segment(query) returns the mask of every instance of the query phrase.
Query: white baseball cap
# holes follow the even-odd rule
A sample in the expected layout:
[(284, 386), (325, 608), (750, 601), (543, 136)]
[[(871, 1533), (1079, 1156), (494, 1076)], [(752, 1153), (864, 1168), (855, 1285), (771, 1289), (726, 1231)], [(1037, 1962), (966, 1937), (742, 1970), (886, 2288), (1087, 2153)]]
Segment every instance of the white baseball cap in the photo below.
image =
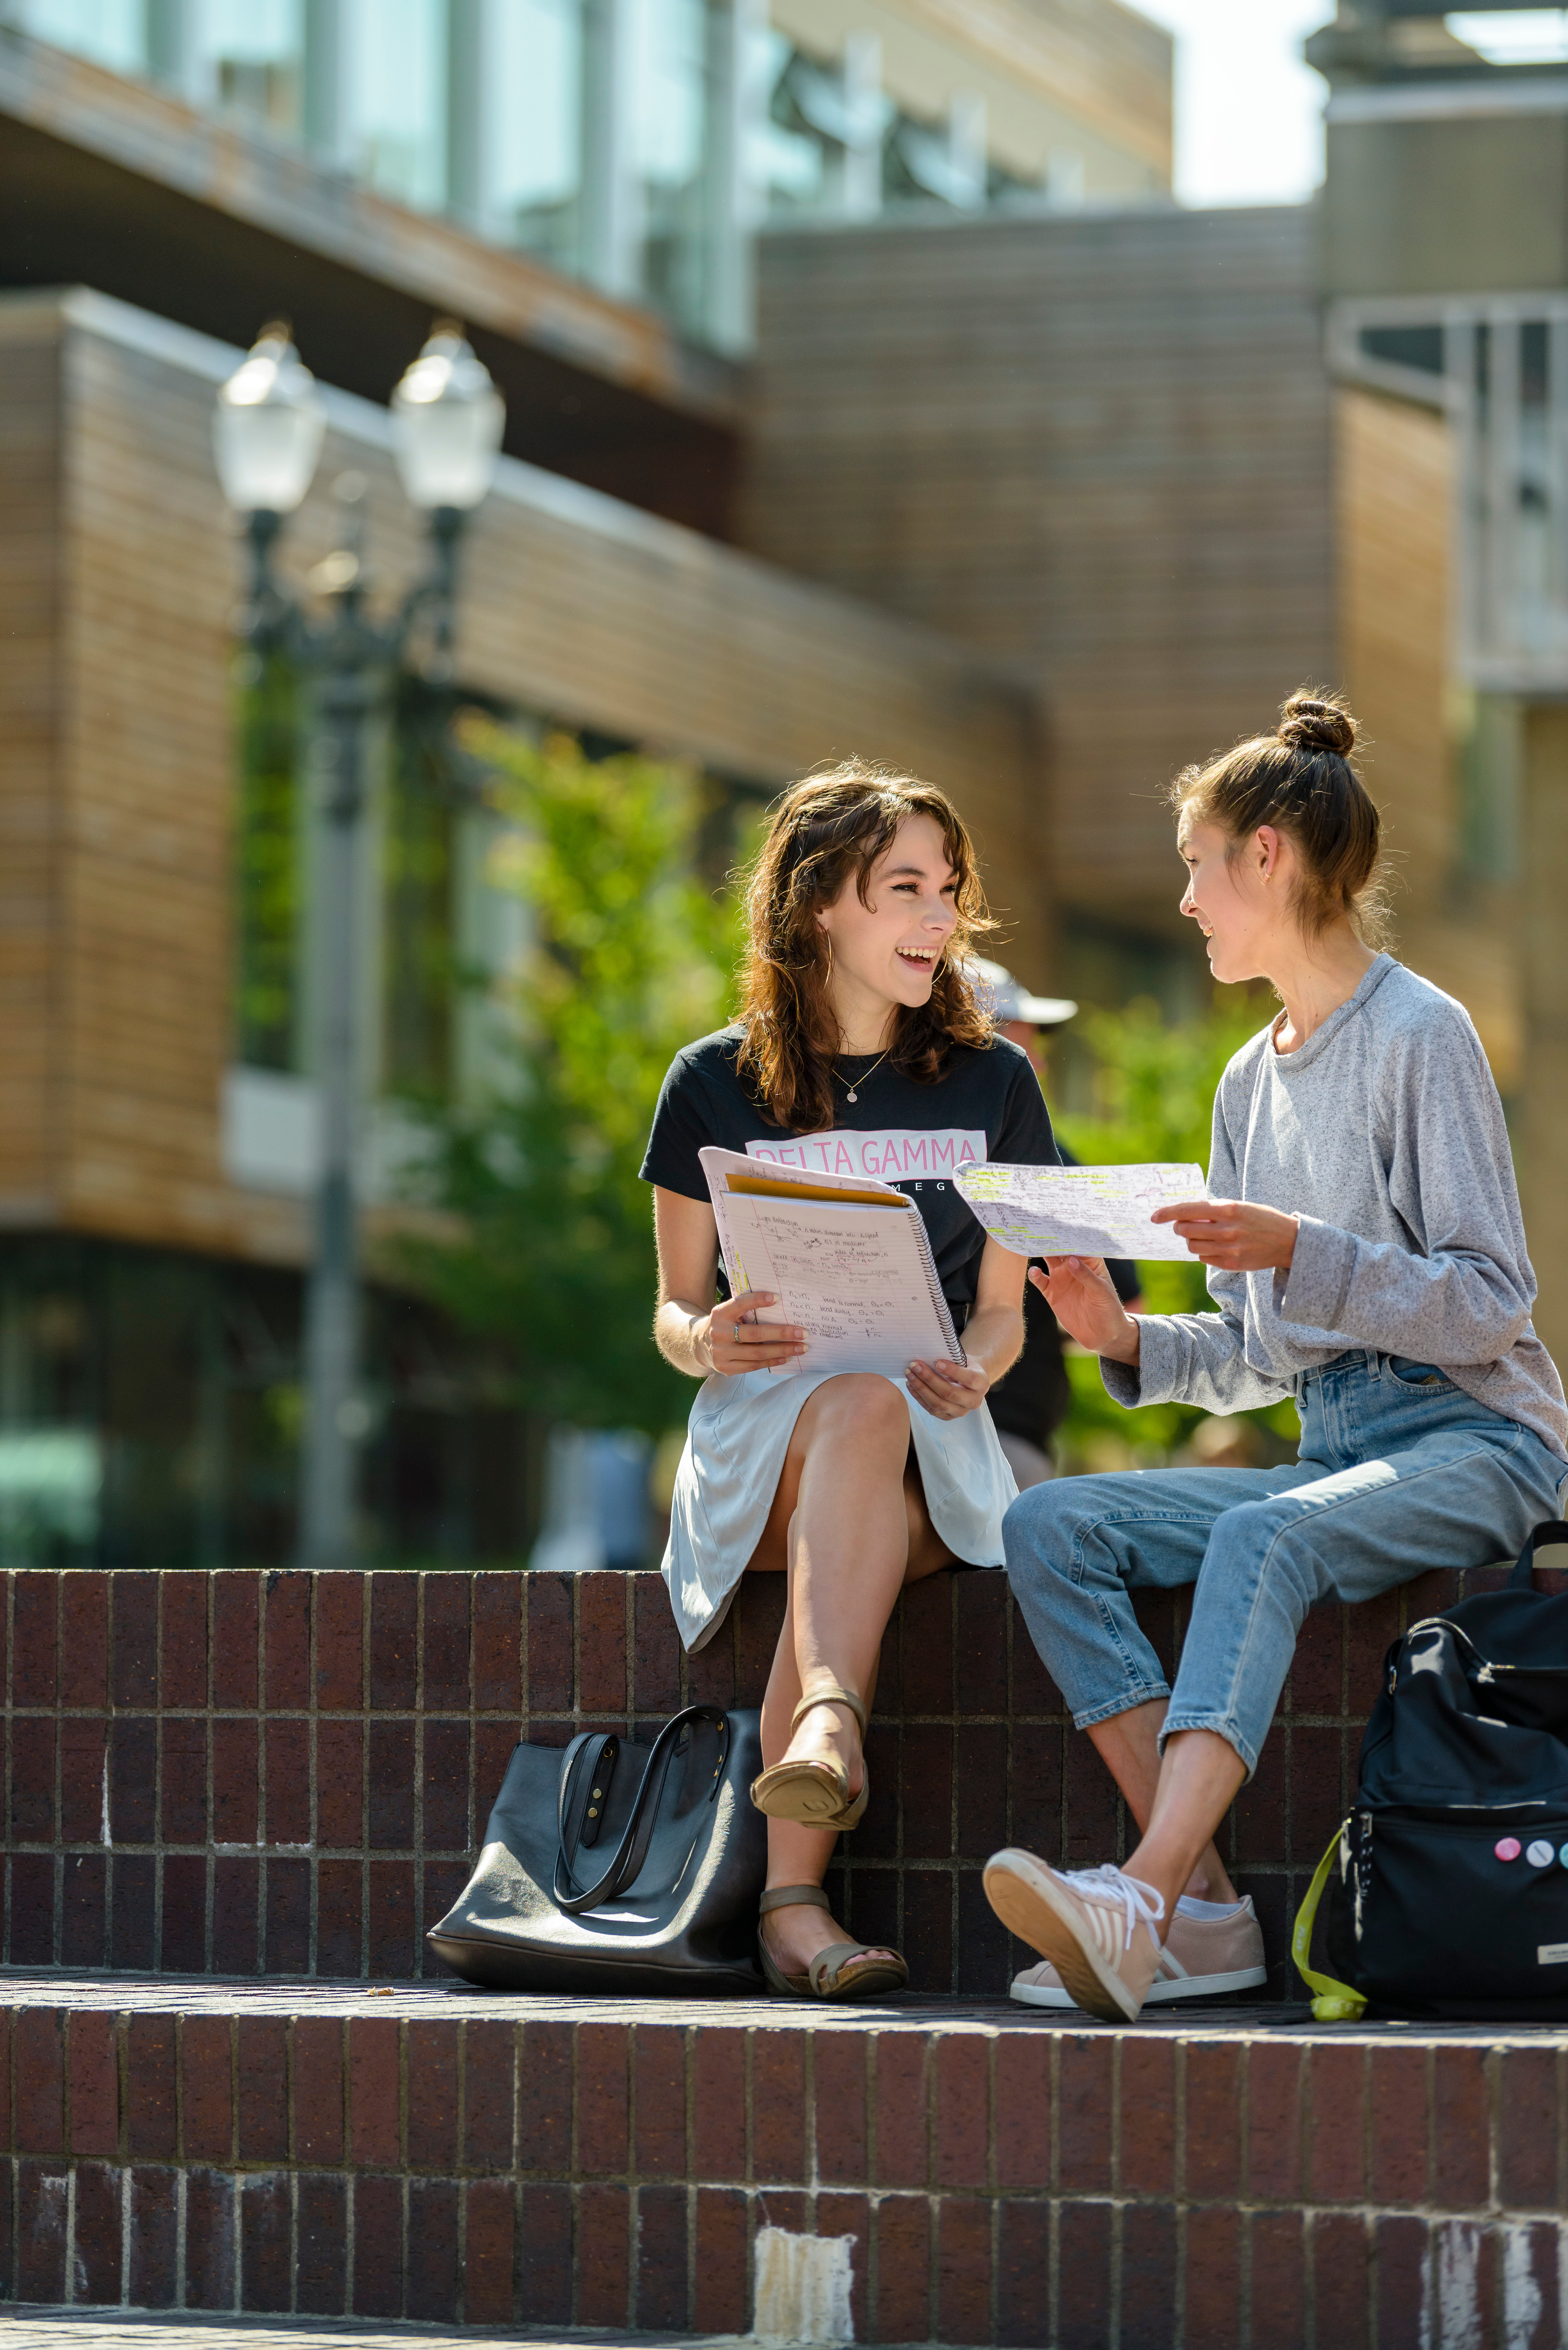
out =
[(976, 995), (998, 1024), (1016, 1021), (1040, 1026), (1055, 1026), (1074, 1018), (1079, 1008), (1075, 1000), (1033, 996), (1002, 965), (979, 958), (968, 959), (963, 966)]

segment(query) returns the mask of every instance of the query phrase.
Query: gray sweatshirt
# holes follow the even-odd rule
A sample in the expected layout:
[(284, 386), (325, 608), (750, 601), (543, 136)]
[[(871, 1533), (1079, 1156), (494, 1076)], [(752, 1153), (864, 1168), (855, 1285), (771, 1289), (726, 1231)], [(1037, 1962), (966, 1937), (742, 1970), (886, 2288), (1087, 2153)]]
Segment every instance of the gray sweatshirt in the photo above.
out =
[(1299, 1236), (1289, 1273), (1209, 1271), (1208, 1286), (1219, 1313), (1143, 1317), (1138, 1366), (1101, 1362), (1106, 1389), (1126, 1406), (1180, 1399), (1220, 1414), (1267, 1405), (1298, 1390), (1299, 1377), (1358, 1347), (1434, 1364), (1477, 1401), (1532, 1430), (1558, 1455), (1568, 1459), (1568, 1417), (1561, 1378), (1530, 1320), (1537, 1286), (1529, 1258), (1501, 1105), (1475, 1028), (1461, 1005), (1383, 953), (1354, 993), (1293, 1055), (1274, 1052), (1272, 1027), (1249, 1041), (1226, 1067), (1215, 1099), (1209, 1193), (1267, 1205), (1299, 1216)]

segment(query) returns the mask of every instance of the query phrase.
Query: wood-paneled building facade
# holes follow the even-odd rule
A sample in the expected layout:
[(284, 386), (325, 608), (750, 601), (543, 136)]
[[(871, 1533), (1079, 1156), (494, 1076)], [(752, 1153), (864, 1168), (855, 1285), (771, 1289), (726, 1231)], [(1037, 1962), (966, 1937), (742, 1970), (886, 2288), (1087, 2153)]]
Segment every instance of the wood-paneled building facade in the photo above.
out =
[[(1561, 1143), (1562, 985), (1542, 930), (1561, 868), (1560, 726), (1478, 689), (1462, 653), (1476, 565), (1460, 523), (1475, 453), (1455, 403), (1327, 342), (1313, 214), (1306, 209), (1189, 213), (1162, 203), (775, 228), (757, 241), (757, 348), (746, 363), (684, 340), (665, 318), (270, 146), (252, 130), (5, 32), (0, 9), (0, 1547), (145, 1564), (255, 1562), (289, 1555), (306, 1148), (299, 1069), (250, 1065), (236, 1014), (237, 754), (244, 700), (230, 629), (241, 565), (210, 461), (212, 397), (265, 310), (286, 308), (329, 393), (327, 456), (286, 546), (298, 577), (334, 545), (333, 481), (357, 473), (377, 593), (394, 596), (420, 560), (380, 400), (439, 302), (459, 301), (509, 401), (508, 455), (465, 549), (459, 682), (498, 710), (675, 754), (759, 796), (820, 760), (855, 751), (919, 770), (952, 791), (977, 828), (1011, 962), (1028, 983), (1104, 1001), (1151, 985), (1174, 1007), (1200, 1001), (1201, 962), (1181, 921), (1164, 785), (1180, 764), (1262, 725), (1303, 677), (1345, 683), (1368, 729), (1367, 775), (1388, 816), (1408, 959), (1470, 1006), (1515, 1111), (1549, 1339), (1568, 1350), (1568, 1254), (1551, 1217)], [(368, 1501), (383, 1554), (514, 1555), (535, 1503), (511, 1430), (466, 1403), (441, 1332), (382, 1292), (371, 1336), (388, 1401), (368, 1466)], [(1158, 57), (1138, 42), (1129, 103), (1158, 190)]]
[[(215, 1410), (245, 1420), (286, 1408), (306, 1225), (307, 1154), (288, 1148), (309, 1090), (300, 1076), (241, 1066), (234, 1008), (238, 699), (231, 631), (240, 551), (210, 463), (212, 401), (234, 350), (101, 295), (0, 297), (6, 391), (0, 439), (6, 625), (0, 636), (0, 823), (5, 846), (0, 958), (0, 1211), (20, 1277), (9, 1295), (15, 1414), (47, 1431), (51, 1366), (39, 1353), (40, 1315), (67, 1358), (83, 1351), (87, 1315), (67, 1307), (79, 1287), (157, 1262), (173, 1287), (132, 1311), (132, 1323), (179, 1330), (176, 1352), (245, 1355)], [(963, 647), (572, 482), (508, 458), (466, 547), (461, 647), (462, 685), (497, 709), (673, 754), (760, 797), (823, 759), (857, 751), (916, 769), (946, 785), (966, 808), (1017, 912), (1032, 966), (1046, 962), (1050, 894), (1021, 815), (1037, 795), (1039, 723), (1031, 691)], [(320, 484), (290, 530), (287, 564), (300, 577), (336, 543), (331, 483), (351, 468), (368, 484), (360, 506), (378, 595), (400, 593), (421, 560), (415, 522), (395, 483), (385, 410), (331, 391)], [(209, 1503), (208, 1553), (279, 1540), (279, 1497), (238, 1512)], [(202, 1512), (193, 1489), (183, 1538), (161, 1509), (160, 1539), (187, 1551)], [(498, 1503), (470, 1537), (494, 1555), (507, 1515)], [(36, 1437), (21, 1465), (35, 1484), (52, 1471)], [(410, 1503), (427, 1548), (454, 1535)], [(234, 1295), (195, 1275), (249, 1267)], [(164, 1379), (193, 1393), (200, 1368), (161, 1366)], [(420, 1451), (408, 1414), (387, 1440)]]
[(1300, 209), (1121, 212), (1076, 219), (771, 237), (763, 247), (754, 425), (743, 452), (741, 512), (748, 542), (779, 562), (904, 613), (1017, 669), (1044, 704), (1048, 763), (1038, 815), (1058, 911), (1058, 984), (1090, 1000), (1141, 983), (1190, 1003), (1205, 974), (1177, 902), (1181, 884), (1163, 787), (1182, 765), (1270, 724), (1282, 697), (1303, 681), (1343, 684), (1363, 723), (1363, 768), (1386, 819), (1397, 951), (1471, 1012), (1509, 1107), (1548, 1344), (1568, 1359), (1568, 1248), (1560, 1216), (1567, 1003), (1560, 947), (1568, 793), (1561, 702), (1568, 689), (1568, 290), (1476, 296), (1418, 292), (1325, 304), (1317, 217)]

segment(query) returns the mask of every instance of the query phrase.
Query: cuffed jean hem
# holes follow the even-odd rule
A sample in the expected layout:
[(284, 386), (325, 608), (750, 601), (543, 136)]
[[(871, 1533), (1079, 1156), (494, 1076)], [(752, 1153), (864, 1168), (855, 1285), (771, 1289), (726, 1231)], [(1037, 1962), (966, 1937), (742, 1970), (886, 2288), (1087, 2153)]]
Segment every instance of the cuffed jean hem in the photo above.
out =
[(1075, 1729), (1084, 1730), (1145, 1704), (1170, 1696), (1170, 1686), (1162, 1682), (1143, 1687), (1134, 1693), (1128, 1693), (1094, 1708), (1074, 1712), (1073, 1720)]
[(1209, 1731), (1230, 1744), (1243, 1763), (1248, 1781), (1254, 1775), (1259, 1757), (1232, 1718), (1201, 1713), (1168, 1713), (1158, 1734), (1158, 1751), (1163, 1758), (1168, 1741), (1175, 1732), (1194, 1730)]

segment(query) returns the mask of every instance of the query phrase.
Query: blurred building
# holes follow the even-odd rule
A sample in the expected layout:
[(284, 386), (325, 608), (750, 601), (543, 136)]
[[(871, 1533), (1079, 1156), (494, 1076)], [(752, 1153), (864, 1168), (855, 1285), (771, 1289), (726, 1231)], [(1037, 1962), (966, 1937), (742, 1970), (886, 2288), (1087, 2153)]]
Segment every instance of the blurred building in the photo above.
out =
[(1568, 1361), (1568, 1238), (1562, 1215), (1568, 1149), (1568, 19), (1482, 5), (1447, 18), (1409, 0), (1342, 0), (1336, 17), (1306, 45), (1331, 88), (1320, 265), (1328, 364), (1334, 385), (1336, 575), (1344, 675), (1374, 741), (1375, 774), (1398, 810), (1404, 887), (1398, 914), (1408, 959), (1471, 1007), (1508, 1103), (1541, 1298), (1537, 1323), (1560, 1362)]
[[(1346, 5), (1310, 47), (1330, 84), (1327, 189), (1313, 206), (1186, 213), (1169, 202), (1170, 43), (1117, 0), (0, 0), (0, 503), (6, 625), (0, 636), (0, 1543), (9, 1555), (212, 1564), (291, 1555), (300, 1296), (316, 1110), (304, 1045), (312, 963), (297, 879), (309, 832), (303, 715), (288, 676), (234, 666), (229, 626), (240, 557), (208, 453), (212, 396), (265, 317), (284, 314), (329, 397), (328, 453), (286, 544), (297, 577), (337, 543), (334, 482), (359, 476), (372, 574), (388, 594), (413, 574), (418, 537), (390, 467), (386, 397), (438, 311), (459, 313), (508, 400), (507, 459), (466, 550), (459, 687), (504, 714), (680, 752), (732, 795), (764, 795), (821, 757), (856, 750), (909, 764), (953, 790), (977, 826), (1015, 970), (1089, 1000), (1201, 1000), (1161, 791), (1176, 767), (1262, 725), (1303, 677), (1345, 682), (1368, 730), (1368, 777), (1389, 815), (1403, 951), (1474, 1013), (1511, 1109), (1550, 1341), (1568, 1354), (1568, 1252), (1554, 1218), (1568, 1094), (1568, 1001), (1557, 944), (1568, 888), (1568, 67), (1510, 65), (1397, 0)], [(431, 785), (444, 703), (409, 681), (391, 719), (378, 806), (368, 1095), (483, 1084), (487, 1035), (449, 974), (507, 953), (506, 910), (483, 886), (485, 824)], [(371, 1296), (366, 1543), (376, 1556), (516, 1556), (537, 1525), (544, 1462), (476, 1354), (405, 1297)], [(397, 1118), (372, 1124), (372, 1190), (398, 1158)]]
[(1365, 727), (1365, 770), (1387, 819), (1399, 951), (1472, 1012), (1509, 1109), (1541, 1293), (1538, 1326), (1568, 1360), (1568, 1246), (1559, 1206), (1568, 1149), (1568, 36), (1549, 13), (1537, 56), (1521, 55), (1519, 13), (1489, 5), (1447, 17), (1416, 0), (1346, 0), (1306, 49), (1328, 82), (1326, 185), (1310, 206), (1199, 213), (1127, 208), (931, 228), (900, 221), (762, 241), (755, 421), (742, 475), (744, 531), (771, 557), (1015, 664), (1039, 686), (1046, 730), (1044, 821), (1057, 917), (1054, 982), (1090, 1002), (1149, 992), (1175, 1009), (1196, 1001), (1204, 974), (1175, 909), (1180, 883), (1162, 785), (1184, 764), (1270, 723), (1280, 699), (1303, 679), (1344, 683)]
[[(0, 20), (58, 53), (59, 63), (20, 48), (8, 60), (33, 123), (253, 222), (260, 206), (196, 162), (219, 154), (199, 133), (62, 67), (67, 55), (171, 99), (206, 120), (254, 133), (269, 155), (327, 175), (332, 212), (360, 190), (627, 301), (649, 304), (700, 346), (733, 354), (751, 346), (750, 260), (753, 228), (770, 214), (826, 222), (923, 209), (979, 213), (1020, 204), (1142, 202), (1169, 192), (1171, 47), (1166, 36), (1113, 0), (5, 0)], [(27, 227), (58, 250), (67, 223), (54, 200)], [(343, 256), (340, 217), (312, 241)], [(184, 154), (156, 155), (161, 120)], [(297, 169), (282, 176), (306, 206), (312, 198)]]
[[(287, 668), (235, 661), (231, 632), (241, 554), (211, 465), (213, 396), (265, 317), (285, 314), (329, 400), (328, 449), (286, 547), (296, 579), (341, 541), (333, 484), (354, 476), (375, 593), (395, 593), (419, 565), (418, 532), (389, 464), (387, 395), (438, 312), (459, 311), (508, 401), (507, 461), (467, 545), (458, 688), (523, 725), (564, 722), (601, 745), (647, 742), (698, 761), (728, 794), (762, 796), (824, 756), (857, 748), (919, 768), (952, 787), (1021, 888), (1026, 957), (1049, 957), (1049, 884), (1033, 843), (1041, 738), (1033, 682), (1000, 661), (741, 549), (757, 234), (774, 212), (823, 234), (844, 219), (949, 220), (1168, 198), (1169, 42), (1114, 0), (826, 0), (779, 10), (675, 0), (12, 0), (0, 6), (0, 504), (6, 622), (0, 639), (0, 1548), (7, 1557), (171, 1565), (292, 1555), (301, 1297), (317, 1114), (309, 1066), (307, 712)], [(408, 681), (391, 714), (377, 799), (365, 991), (374, 1003), (366, 1092), (462, 1092), (484, 1082), (487, 1030), (453, 974), (506, 956), (508, 907), (484, 886), (487, 819), (443, 795), (432, 751), (452, 702)], [(519, 1555), (544, 1496), (541, 1437), (504, 1403), (495, 1367), (409, 1297), (378, 1287), (369, 1300), (366, 1552), (387, 1558)], [(367, 1185), (384, 1197), (404, 1138), (389, 1111), (371, 1119)]]

